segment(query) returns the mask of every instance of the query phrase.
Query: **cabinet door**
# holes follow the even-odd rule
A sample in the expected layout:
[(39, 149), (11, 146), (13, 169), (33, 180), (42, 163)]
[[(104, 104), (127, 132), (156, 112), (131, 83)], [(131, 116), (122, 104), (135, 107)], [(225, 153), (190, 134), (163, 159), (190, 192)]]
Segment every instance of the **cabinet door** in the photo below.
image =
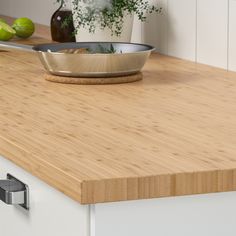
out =
[(26, 172), (0, 156), (0, 179), (5, 179), (7, 173), (9, 173), (28, 185), (30, 190), (30, 210), (27, 211), (18, 206), (7, 205), (0, 201), (0, 235), (9, 236), (17, 235), (28, 236), (88, 236), (88, 225), (89, 227), (88, 218), (88, 206), (83, 206), (64, 195)]
[(189, 196), (162, 198), (158, 199), (144, 200), (126, 202), (99, 204), (94, 206), (92, 213), (92, 232), (93, 232), (92, 236), (236, 236), (236, 217), (235, 213), (236, 209), (236, 192), (228, 192), (226, 193), (220, 193)]

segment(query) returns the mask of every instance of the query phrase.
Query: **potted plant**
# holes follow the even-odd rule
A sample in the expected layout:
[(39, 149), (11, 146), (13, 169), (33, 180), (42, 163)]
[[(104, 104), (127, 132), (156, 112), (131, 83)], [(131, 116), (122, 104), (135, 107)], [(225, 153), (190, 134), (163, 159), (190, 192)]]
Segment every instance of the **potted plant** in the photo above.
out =
[(76, 30), (76, 41), (109, 41), (118, 42), (116, 41), (130, 42), (132, 33), (134, 15), (137, 15), (138, 19), (143, 22), (147, 20), (147, 14), (154, 13), (154, 12), (159, 13), (162, 11), (162, 8), (155, 5), (151, 5), (147, 0), (71, 0), (72, 5), (72, 9), (74, 21), (74, 25)]

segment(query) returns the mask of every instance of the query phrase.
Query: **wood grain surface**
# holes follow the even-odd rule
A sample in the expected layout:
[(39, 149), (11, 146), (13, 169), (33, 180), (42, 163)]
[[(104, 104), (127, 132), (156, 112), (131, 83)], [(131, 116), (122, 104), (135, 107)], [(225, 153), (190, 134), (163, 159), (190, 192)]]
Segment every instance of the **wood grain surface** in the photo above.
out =
[(135, 83), (114, 85), (72, 85), (52, 83), (45, 80), (43, 76), (45, 72), (36, 54), (16, 51), (0, 52), (0, 154), (82, 204), (184, 195), (236, 190), (236, 74), (227, 72), (223, 70), (155, 54), (150, 58), (143, 71), (143, 80)]

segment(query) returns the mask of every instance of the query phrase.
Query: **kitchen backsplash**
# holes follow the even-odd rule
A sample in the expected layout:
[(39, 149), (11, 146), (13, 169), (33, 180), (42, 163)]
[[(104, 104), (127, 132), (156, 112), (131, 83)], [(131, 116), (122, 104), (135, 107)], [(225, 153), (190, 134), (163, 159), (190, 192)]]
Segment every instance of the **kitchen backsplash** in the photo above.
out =
[[(154, 15), (149, 17), (148, 23), (142, 24), (136, 21), (132, 39), (136, 42), (143, 42), (152, 44), (162, 53), (173, 56), (198, 62), (236, 71), (236, 0), (159, 0), (164, 9), (163, 14), (158, 16)], [(54, 0), (0, 0), (0, 14), (10, 15), (15, 17), (28, 16), (36, 22), (44, 24), (48, 24), (51, 16), (57, 6)]]

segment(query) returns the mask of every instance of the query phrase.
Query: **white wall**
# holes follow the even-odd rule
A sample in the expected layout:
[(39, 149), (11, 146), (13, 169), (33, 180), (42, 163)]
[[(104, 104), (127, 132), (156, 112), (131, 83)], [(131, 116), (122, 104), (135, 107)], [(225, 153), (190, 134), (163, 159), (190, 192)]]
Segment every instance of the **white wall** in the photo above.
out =
[[(236, 71), (236, 0), (149, 0), (152, 1), (159, 1), (164, 8), (163, 14), (150, 16), (147, 23), (141, 24), (136, 21), (133, 36), (133, 42), (140, 42), (149, 43), (155, 46), (161, 52), (165, 54), (219, 67)], [(3, 14), (17, 17), (22, 16), (26, 16), (31, 18), (36, 22), (44, 24), (49, 24), (50, 18), (53, 12), (57, 7), (54, 0), (0, 0), (0, 14)]]
[(58, 6), (58, 5), (55, 0), (0, 0), (0, 14), (5, 15), (16, 17), (28, 17), (35, 21), (35, 22), (44, 24), (49, 25), (51, 14), (55, 11)]
[(224, 68), (227, 68), (228, 42), (228, 0), (198, 0), (197, 13), (197, 61), (207, 64), (209, 64)]
[(229, 48), (228, 58), (229, 64), (228, 66), (230, 70), (232, 70), (236, 71), (236, 0), (230, 0), (229, 3), (229, 46), (228, 44)]

